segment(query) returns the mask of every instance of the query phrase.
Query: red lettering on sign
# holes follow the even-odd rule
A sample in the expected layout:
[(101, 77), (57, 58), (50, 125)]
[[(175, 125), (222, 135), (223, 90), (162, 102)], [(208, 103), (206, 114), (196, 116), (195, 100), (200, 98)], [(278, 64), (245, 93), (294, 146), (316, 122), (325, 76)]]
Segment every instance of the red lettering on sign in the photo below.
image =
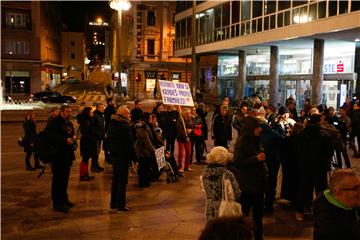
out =
[(337, 72), (344, 72), (344, 64), (343, 63), (339, 63), (338, 65), (337, 63)]

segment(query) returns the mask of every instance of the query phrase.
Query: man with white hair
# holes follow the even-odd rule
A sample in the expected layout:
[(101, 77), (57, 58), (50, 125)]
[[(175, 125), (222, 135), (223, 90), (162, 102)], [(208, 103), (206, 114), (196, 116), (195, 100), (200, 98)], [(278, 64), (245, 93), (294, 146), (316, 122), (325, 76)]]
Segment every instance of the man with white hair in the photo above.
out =
[(131, 127), (130, 126), (130, 110), (124, 105), (118, 108), (116, 114), (113, 114), (109, 128), (110, 148), (110, 157), (113, 167), (113, 173), (111, 191), (111, 197), (110, 208), (111, 212), (131, 211), (126, 205), (126, 188), (128, 181), (128, 174), (129, 168), (131, 161), (136, 159), (134, 148), (134, 144)]
[(359, 178), (352, 170), (344, 169), (337, 170), (331, 175), (329, 183), (329, 188), (322, 193), (314, 203), (314, 218), (315, 216), (313, 238), (314, 240), (323, 239), (329, 240), (334, 239), (360, 239), (360, 182)]

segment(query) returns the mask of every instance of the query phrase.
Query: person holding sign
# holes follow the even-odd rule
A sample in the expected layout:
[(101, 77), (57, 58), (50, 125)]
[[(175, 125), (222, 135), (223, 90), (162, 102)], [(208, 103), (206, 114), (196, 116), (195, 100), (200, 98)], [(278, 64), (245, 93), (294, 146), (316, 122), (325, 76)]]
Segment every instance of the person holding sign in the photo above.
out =
[[(190, 108), (186, 108), (183, 113), (182, 121), (178, 121), (178, 135), (177, 139), (178, 145), (178, 165), (179, 171), (181, 174), (184, 170), (187, 171), (193, 171), (190, 167), (191, 144), (191, 142), (189, 136), (193, 131), (194, 130), (194, 126), (191, 115), (191, 111)], [(183, 163), (184, 151), (185, 153), (185, 167), (184, 169)]]

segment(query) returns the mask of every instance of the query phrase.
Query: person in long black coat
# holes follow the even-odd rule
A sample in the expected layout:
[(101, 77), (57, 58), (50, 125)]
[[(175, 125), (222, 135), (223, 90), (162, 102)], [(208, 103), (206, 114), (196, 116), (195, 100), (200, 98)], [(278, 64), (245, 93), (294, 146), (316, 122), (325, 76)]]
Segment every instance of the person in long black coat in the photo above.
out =
[(263, 230), (262, 221), (264, 201), (264, 195), (266, 188), (266, 180), (265, 154), (261, 148), (260, 139), (262, 128), (258, 119), (248, 116), (250, 117), (245, 117), (243, 125), (242, 135), (238, 137), (235, 145), (233, 166), (237, 169), (237, 178), (241, 192), (240, 202), (242, 206), (243, 212), (245, 215), (249, 216), (252, 207), (252, 215), (255, 228), (254, 231), (254, 235), (256, 240), (262, 239)]
[(179, 119), (179, 114), (177, 110), (176, 110), (174, 106), (170, 105), (169, 107), (168, 105), (168, 111), (166, 112), (167, 116), (166, 126), (165, 129), (161, 129), (163, 130), (163, 134), (166, 140), (166, 150), (170, 152), (172, 156), (174, 155), (175, 145), (175, 141), (177, 137), (177, 127)]
[[(36, 169), (41, 169), (44, 167), (40, 165), (38, 157), (34, 152), (33, 145), (34, 147), (34, 142), (37, 134), (36, 129), (35, 115), (33, 111), (28, 111), (25, 117), (25, 120), (23, 124), (24, 132), (24, 152), (26, 153), (25, 158), (25, 162), (26, 170), (31, 171), (35, 170)], [(30, 161), (31, 155), (34, 155), (34, 159), (35, 165), (36, 166), (32, 167)]]
[(90, 176), (88, 171), (89, 167), (89, 159), (94, 160), (97, 154), (97, 140), (98, 142), (93, 116), (93, 112), (91, 107), (85, 107), (82, 111), (77, 117), (79, 125), (79, 129), (81, 134), (80, 143), (80, 154), (82, 158), (79, 168), (80, 170), (80, 181), (88, 181), (94, 178)]
[(55, 211), (64, 212), (68, 212), (69, 208), (73, 207), (73, 203), (69, 201), (67, 190), (69, 177), (70, 173), (70, 169), (75, 158), (74, 152), (76, 144), (74, 127), (70, 120), (72, 110), (70, 106), (66, 105), (62, 105), (60, 109), (60, 114), (52, 120), (48, 122), (46, 129), (49, 137), (49, 143), (56, 148), (57, 155), (52, 159), (52, 188), (51, 186), (53, 206)]
[(280, 162), (281, 164), (279, 153), (280, 155), (280, 147), (283, 143), (285, 141), (285, 137), (274, 130), (270, 128), (268, 124), (264, 122), (262, 122), (261, 126), (263, 130), (261, 137), (261, 144), (264, 150), (266, 157), (265, 161), (267, 165), (268, 169), (268, 184), (266, 189), (265, 200), (265, 206), (264, 210), (269, 213), (273, 213), (273, 206), (275, 199), (277, 184), (277, 179), (278, 173), (280, 166)]
[(330, 169), (331, 159), (334, 153), (334, 148), (330, 136), (320, 127), (320, 120), (321, 116), (318, 114), (313, 114), (308, 122), (306, 127), (299, 135), (296, 142), (299, 167), (299, 180), (300, 182), (296, 206), (297, 210), (296, 218), (300, 221), (303, 219), (303, 215), (305, 204), (309, 204), (312, 199), (314, 187), (317, 195), (318, 195), (327, 188), (327, 173)]
[(104, 111), (105, 129), (105, 136), (103, 144), (103, 148), (105, 156), (105, 162), (111, 164), (109, 149), (110, 145), (108, 135), (108, 131), (111, 120), (111, 116), (116, 113), (115, 102), (114, 98), (112, 97), (111, 97), (107, 99), (107, 106)]
[(228, 148), (228, 142), (232, 140), (232, 124), (231, 126), (232, 121), (229, 115), (228, 114), (228, 108), (225, 104), (220, 107), (220, 113), (216, 116), (215, 116), (213, 124), (213, 130), (214, 146), (222, 146), (226, 148)]
[(105, 125), (104, 108), (104, 104), (99, 102), (96, 106), (96, 110), (94, 111), (93, 118), (95, 133), (96, 131), (97, 144), (96, 149), (97, 147), (97, 153), (92, 160), (91, 170), (95, 172), (100, 172), (104, 170), (104, 168), (99, 165), (99, 155), (101, 151), (101, 146), (105, 137)]
[(126, 189), (128, 181), (128, 173), (131, 162), (136, 160), (136, 155), (134, 149), (134, 143), (133, 139), (132, 130), (130, 126), (130, 110), (125, 106), (120, 106), (116, 113), (112, 117), (112, 119), (109, 127), (110, 149), (110, 156), (113, 167), (113, 171), (111, 191), (111, 196), (110, 209), (114, 211), (128, 211), (131, 209), (126, 206)]

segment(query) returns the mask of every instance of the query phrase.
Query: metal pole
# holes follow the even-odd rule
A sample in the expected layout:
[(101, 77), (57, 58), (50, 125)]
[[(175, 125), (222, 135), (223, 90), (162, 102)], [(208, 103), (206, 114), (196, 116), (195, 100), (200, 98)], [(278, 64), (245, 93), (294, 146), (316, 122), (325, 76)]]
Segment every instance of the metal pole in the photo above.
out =
[(121, 73), (121, 47), (120, 43), (121, 31), (121, 20), (122, 22), (121, 15), (121, 9), (119, 9), (118, 12), (118, 60), (117, 58), (118, 64), (118, 71), (119, 75), (118, 80), (119, 81), (118, 86), (120, 86), (120, 91), (122, 90)]

